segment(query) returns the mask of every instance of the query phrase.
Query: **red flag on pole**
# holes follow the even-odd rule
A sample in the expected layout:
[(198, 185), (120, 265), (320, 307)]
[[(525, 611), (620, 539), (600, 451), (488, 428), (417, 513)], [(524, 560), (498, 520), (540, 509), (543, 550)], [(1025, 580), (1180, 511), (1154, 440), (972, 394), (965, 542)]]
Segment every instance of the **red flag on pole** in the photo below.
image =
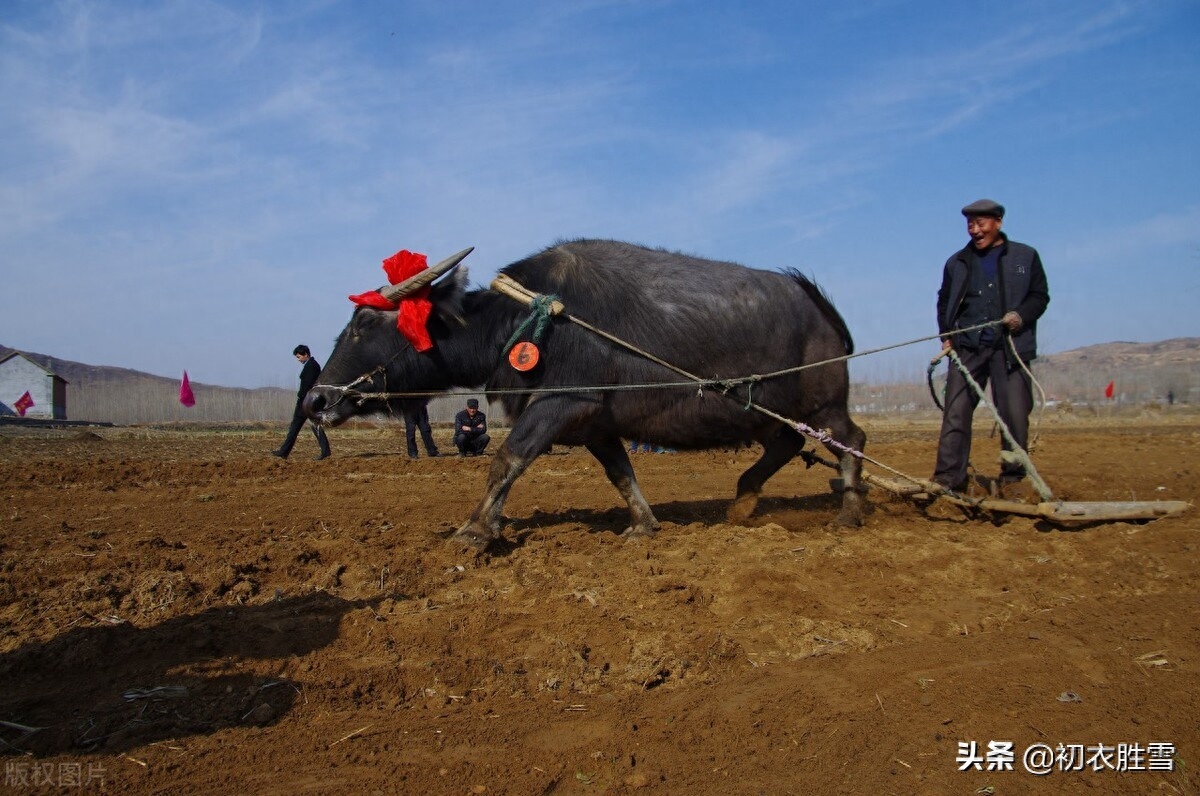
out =
[(14, 403), (14, 407), (18, 412), (19, 416), (25, 416), (28, 409), (35, 405), (35, 403), (29, 391), (27, 391)]
[(190, 386), (188, 375), (185, 369), (180, 387), (179, 400), (182, 405), (189, 408), (194, 406), (196, 402), (193, 392)]
[(1115, 382), (1111, 380), (1105, 389), (1105, 397), (1109, 399), (1113, 398), (1114, 394), (1114, 390)]

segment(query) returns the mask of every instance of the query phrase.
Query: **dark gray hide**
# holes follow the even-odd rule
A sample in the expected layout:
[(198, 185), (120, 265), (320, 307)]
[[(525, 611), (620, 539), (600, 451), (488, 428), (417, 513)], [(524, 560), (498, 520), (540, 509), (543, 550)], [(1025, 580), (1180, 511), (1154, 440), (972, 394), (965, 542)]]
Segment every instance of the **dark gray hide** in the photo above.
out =
[[(512, 369), (501, 349), (530, 310), (491, 290), (464, 291), (465, 273), (461, 270), (433, 286), (434, 312), (428, 324), (435, 349), (418, 354), (395, 329), (396, 313), (357, 307), (304, 406), (313, 421), (336, 425), (354, 414), (380, 410), (379, 402), (358, 403), (339, 389), (381, 366), (383, 370), (355, 385), (358, 391), (436, 391), (484, 386), (514, 422), (509, 437), (493, 458), (484, 498), (454, 537), (480, 549), (501, 538), (502, 508), (510, 487), (534, 459), (555, 444), (585, 446), (597, 458), (633, 513), (626, 535), (652, 535), (659, 526), (639, 488), (622, 440), (635, 439), (681, 449), (701, 449), (762, 443), (764, 455), (740, 477), (728, 518), (735, 523), (751, 516), (764, 482), (803, 448), (804, 438), (791, 428), (759, 412), (745, 410), (747, 388), (739, 386), (727, 395), (694, 387), (606, 391), (586, 387), (681, 381), (680, 376), (562, 318), (554, 318), (539, 342), (542, 362), (528, 374)], [(796, 272), (780, 274), (612, 241), (583, 240), (559, 244), (501, 270), (533, 292), (558, 296), (571, 314), (700, 377), (720, 379), (772, 372), (850, 354), (854, 345), (842, 318), (815, 285)], [(844, 360), (753, 384), (753, 402), (817, 429), (828, 429), (840, 443), (862, 451), (866, 436), (847, 414), (848, 372)], [(830, 448), (839, 458), (844, 488), (841, 524), (861, 525), (860, 459)], [(508, 394), (499, 390), (549, 387), (581, 387), (565, 394)]]

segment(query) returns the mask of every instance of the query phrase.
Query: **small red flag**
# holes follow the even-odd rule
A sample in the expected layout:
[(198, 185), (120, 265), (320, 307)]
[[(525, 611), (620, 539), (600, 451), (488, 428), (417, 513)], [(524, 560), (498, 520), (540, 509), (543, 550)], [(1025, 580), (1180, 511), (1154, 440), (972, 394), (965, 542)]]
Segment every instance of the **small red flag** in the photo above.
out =
[(185, 369), (180, 387), (179, 400), (182, 405), (189, 408), (194, 406), (196, 402), (193, 392), (191, 388), (187, 372)]
[(1114, 390), (1115, 382), (1111, 381), (1110, 382), (1105, 389), (1105, 397), (1111, 399), (1114, 395)]
[(14, 407), (18, 412), (19, 416), (25, 416), (28, 409), (35, 405), (35, 403), (29, 391), (27, 391), (14, 403)]

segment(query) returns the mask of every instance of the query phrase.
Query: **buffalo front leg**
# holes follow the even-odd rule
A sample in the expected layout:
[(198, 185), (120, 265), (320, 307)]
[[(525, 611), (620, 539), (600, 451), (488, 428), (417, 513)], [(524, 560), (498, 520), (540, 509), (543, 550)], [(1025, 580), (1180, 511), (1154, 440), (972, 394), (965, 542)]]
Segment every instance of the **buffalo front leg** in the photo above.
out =
[(486, 549), (492, 542), (501, 539), (501, 524), (504, 502), (513, 483), (526, 469), (534, 457), (526, 458), (515, 455), (507, 441), (492, 459), (485, 495), (468, 520), (457, 531), (451, 538), (480, 550)]
[(619, 438), (613, 438), (588, 444), (587, 448), (604, 467), (606, 475), (627, 503), (630, 509), (632, 522), (623, 534), (626, 538), (637, 537), (650, 537), (657, 533), (659, 525), (643, 495), (636, 480), (631, 463), (624, 446)]
[(733, 524), (741, 524), (752, 516), (765, 482), (782, 467), (793, 459), (803, 447), (805, 438), (790, 428), (783, 428), (764, 443), (764, 452), (758, 461), (742, 474), (738, 481), (736, 497), (727, 511), (727, 520)]

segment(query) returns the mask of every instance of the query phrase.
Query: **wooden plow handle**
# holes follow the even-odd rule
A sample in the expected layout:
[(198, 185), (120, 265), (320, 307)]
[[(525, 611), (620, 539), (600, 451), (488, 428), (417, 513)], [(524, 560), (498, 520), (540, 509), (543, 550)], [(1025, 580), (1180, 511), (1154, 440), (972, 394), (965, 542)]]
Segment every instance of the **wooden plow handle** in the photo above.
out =
[[(527, 306), (531, 306), (540, 295), (529, 290), (505, 274), (498, 274), (490, 285), (490, 289), (507, 296)], [(559, 315), (565, 311), (565, 305), (560, 301), (556, 300), (550, 303), (549, 311), (551, 315)]]

